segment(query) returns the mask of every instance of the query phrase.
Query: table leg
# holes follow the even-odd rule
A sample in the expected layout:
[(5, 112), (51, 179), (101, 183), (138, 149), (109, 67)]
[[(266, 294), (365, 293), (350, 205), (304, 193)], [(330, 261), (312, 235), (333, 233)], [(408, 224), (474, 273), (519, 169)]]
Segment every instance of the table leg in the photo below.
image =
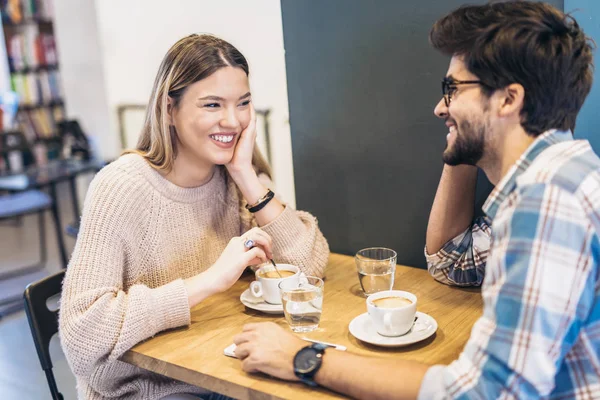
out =
[(58, 197), (56, 193), (56, 183), (50, 183), (50, 194), (53, 202), (52, 207), (52, 214), (54, 221), (58, 243), (59, 249), (59, 253), (61, 260), (63, 268), (67, 268), (68, 262), (64, 243), (63, 234), (62, 236), (63, 230), (62, 225), (60, 219), (58, 204)]

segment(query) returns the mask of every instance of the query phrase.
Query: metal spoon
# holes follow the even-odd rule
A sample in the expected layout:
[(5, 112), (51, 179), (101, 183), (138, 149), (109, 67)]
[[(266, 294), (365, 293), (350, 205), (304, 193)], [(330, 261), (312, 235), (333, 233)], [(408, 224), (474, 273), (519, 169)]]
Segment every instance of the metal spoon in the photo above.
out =
[(274, 267), (280, 278), (282, 278), (282, 276), (278, 269), (276, 264), (273, 259), (270, 259), (270, 261)]

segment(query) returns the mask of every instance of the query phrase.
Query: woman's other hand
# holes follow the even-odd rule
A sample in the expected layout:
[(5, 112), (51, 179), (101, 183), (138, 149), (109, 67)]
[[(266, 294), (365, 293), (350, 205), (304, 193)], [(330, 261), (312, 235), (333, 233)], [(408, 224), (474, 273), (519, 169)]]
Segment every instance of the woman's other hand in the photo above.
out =
[(215, 263), (207, 270), (185, 281), (190, 307), (194, 306), (206, 298), (212, 295), (229, 289), (239, 278), (247, 266), (268, 262), (273, 257), (272, 252), (272, 239), (268, 234), (259, 228), (253, 228), (241, 236), (232, 238)]
[(252, 163), (252, 159), (257, 135), (256, 128), (256, 113), (253, 104), (250, 102), (250, 110), (251, 116), (249, 124), (241, 133), (235, 148), (234, 154), (231, 160), (226, 166), (227, 169), (234, 179), (239, 176), (243, 176), (249, 173), (253, 173), (255, 174)]

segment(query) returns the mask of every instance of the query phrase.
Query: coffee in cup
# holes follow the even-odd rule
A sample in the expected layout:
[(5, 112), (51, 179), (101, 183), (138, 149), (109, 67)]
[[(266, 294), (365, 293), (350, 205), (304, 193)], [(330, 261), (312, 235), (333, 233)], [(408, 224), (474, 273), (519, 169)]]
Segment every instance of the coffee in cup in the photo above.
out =
[[(299, 280), (300, 272), (299, 268), (296, 266), (288, 264), (278, 264), (277, 270), (270, 264), (265, 264), (255, 272), (256, 281), (251, 282), (250, 287), (250, 294), (257, 298), (261, 298), (266, 302), (270, 304), (282, 304), (281, 296), (278, 285), (283, 280), (292, 280), (297, 284)], [(281, 274), (281, 278), (277, 271)]]
[(369, 296), (366, 301), (369, 316), (378, 333), (384, 336), (400, 336), (405, 334), (412, 328), (416, 312), (417, 299), (415, 295), (408, 292), (396, 290), (389, 290), (376, 293)]
[(295, 274), (295, 272), (293, 271), (283, 270), (279, 268), (278, 267), (279, 272), (275, 270), (261, 271), (257, 276), (264, 279), (276, 279), (289, 277)]
[(373, 305), (379, 308), (396, 308), (405, 306), (409, 305), (413, 303), (410, 299), (404, 297), (396, 296), (391, 296), (385, 297), (373, 300)]

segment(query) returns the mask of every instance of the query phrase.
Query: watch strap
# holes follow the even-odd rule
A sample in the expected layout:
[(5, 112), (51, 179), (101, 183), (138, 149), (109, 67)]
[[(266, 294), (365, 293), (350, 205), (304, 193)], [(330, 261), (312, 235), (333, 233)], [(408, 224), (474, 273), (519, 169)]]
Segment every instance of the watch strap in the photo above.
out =
[(297, 377), (304, 383), (312, 387), (316, 387), (319, 385), (314, 381), (314, 377), (319, 370), (322, 364), (322, 360), (318, 363), (314, 369), (310, 371), (305, 373), (301, 372), (296, 368), (295, 364), (296, 358), (303, 350), (307, 348), (311, 348), (317, 351), (317, 354), (323, 355), (326, 348), (331, 347), (320, 343), (314, 343), (301, 349), (296, 355), (294, 359), (294, 372)]

